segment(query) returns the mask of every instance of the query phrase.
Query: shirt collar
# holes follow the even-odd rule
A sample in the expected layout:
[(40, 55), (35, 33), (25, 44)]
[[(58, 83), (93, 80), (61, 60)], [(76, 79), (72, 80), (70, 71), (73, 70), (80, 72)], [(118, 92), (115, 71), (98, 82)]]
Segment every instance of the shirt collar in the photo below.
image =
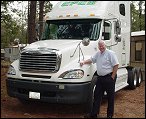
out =
[(101, 53), (100, 51), (100, 54), (106, 54), (104, 53), (108, 50), (106, 48), (105, 51)]

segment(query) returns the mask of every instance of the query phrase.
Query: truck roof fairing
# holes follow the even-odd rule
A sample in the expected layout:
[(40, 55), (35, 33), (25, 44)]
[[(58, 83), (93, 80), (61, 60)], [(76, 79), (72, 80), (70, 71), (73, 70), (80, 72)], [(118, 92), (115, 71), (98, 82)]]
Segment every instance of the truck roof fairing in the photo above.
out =
[(55, 5), (54, 8), (50, 12), (46, 14), (45, 20), (49, 20), (62, 19), (82, 19), (87, 18), (85, 19), (90, 18), (109, 19), (115, 17), (116, 19), (115, 11), (116, 11), (114, 7), (113, 7), (115, 3), (115, 1), (62, 1)]

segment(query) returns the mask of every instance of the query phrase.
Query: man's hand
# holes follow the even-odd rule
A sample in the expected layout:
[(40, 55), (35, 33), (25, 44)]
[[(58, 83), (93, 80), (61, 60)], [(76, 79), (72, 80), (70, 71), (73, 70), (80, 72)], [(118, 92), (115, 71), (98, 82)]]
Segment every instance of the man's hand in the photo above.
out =
[(93, 62), (89, 59), (87, 60), (85, 60), (80, 62), (80, 66), (83, 66), (85, 64), (91, 64)]
[(84, 61), (81, 61), (80, 64), (80, 66), (83, 66), (84, 65)]
[(113, 76), (111, 76), (114, 81), (115, 77), (116, 76), (111, 75)]

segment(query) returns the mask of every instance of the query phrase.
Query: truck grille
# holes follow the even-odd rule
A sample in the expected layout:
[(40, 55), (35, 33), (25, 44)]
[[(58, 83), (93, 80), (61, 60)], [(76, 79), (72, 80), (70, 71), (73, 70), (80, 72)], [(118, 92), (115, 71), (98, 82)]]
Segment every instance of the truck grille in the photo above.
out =
[(55, 52), (44, 53), (38, 52), (34, 52), (30, 51), (32, 52), (25, 52), (21, 53), (20, 62), (20, 70), (22, 71), (37, 72), (41, 72), (39, 71), (46, 72), (57, 72), (59, 69), (61, 61), (61, 56)]

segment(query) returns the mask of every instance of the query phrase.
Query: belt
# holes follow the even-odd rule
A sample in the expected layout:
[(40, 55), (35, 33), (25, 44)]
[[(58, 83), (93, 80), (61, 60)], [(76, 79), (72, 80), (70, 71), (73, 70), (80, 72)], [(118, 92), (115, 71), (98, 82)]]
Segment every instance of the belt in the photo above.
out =
[(100, 77), (104, 77), (111, 76), (113, 72), (110, 73), (103, 76), (101, 76), (97, 75)]

